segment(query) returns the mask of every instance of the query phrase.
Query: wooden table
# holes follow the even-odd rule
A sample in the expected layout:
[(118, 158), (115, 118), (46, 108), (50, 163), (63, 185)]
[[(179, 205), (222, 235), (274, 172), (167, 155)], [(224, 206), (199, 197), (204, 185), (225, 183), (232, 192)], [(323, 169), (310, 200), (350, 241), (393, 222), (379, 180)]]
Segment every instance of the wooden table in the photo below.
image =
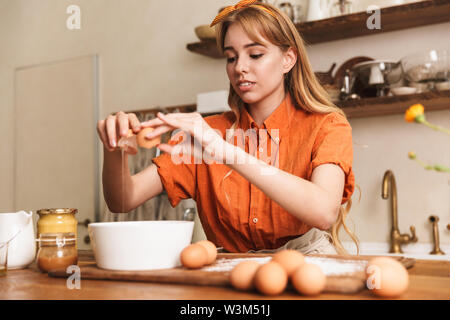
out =
[[(65, 299), (76, 300), (80, 299), (87, 300), (131, 299), (135, 300), (146, 299), (169, 300), (245, 300), (280, 299), (287, 300), (314, 299), (318, 300), (327, 299), (344, 299), (348, 300), (357, 299), (381, 299), (371, 294), (370, 290), (363, 290), (357, 294), (322, 294), (316, 297), (305, 297), (288, 290), (281, 295), (273, 297), (267, 297), (255, 292), (241, 292), (229, 287), (199, 286), (193, 285), (146, 283), (142, 282), (90, 280), (81, 279), (81, 289), (68, 289), (65, 278), (53, 278), (39, 271), (34, 263), (29, 268), (21, 270), (9, 270), (6, 276), (0, 278), (0, 299), (18, 299), (22, 300), (37, 299)], [(450, 299), (450, 261), (424, 260), (416, 260), (415, 265), (408, 270), (410, 277), (410, 287), (399, 299), (417, 299), (446, 300)], [(85, 252), (80, 252), (79, 265), (92, 262), (92, 255)]]

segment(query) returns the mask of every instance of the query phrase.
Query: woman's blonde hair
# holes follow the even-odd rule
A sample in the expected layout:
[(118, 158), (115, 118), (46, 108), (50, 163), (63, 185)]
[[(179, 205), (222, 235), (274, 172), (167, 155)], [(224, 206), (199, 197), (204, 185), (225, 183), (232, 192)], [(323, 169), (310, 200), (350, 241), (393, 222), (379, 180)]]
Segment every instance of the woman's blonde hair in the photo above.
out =
[[(233, 11), (220, 23), (216, 27), (216, 37), (219, 50), (223, 55), (225, 37), (229, 26), (234, 23), (238, 23), (253, 41), (258, 42), (261, 36), (280, 48), (284, 53), (290, 48), (295, 49), (297, 56), (297, 62), (285, 76), (284, 82), (285, 90), (289, 93), (296, 108), (315, 113), (327, 113), (336, 112), (346, 117), (344, 112), (332, 103), (327, 92), (317, 80), (306, 53), (304, 42), (294, 25), (288, 17), (274, 6), (264, 3), (258, 3), (258, 6), (249, 6)], [(349, 199), (346, 206), (341, 206), (337, 220), (328, 231), (331, 235), (334, 246), (339, 254), (348, 254), (338, 237), (339, 230), (342, 226), (355, 243), (359, 254), (359, 242), (355, 235), (345, 224), (345, 219), (351, 208), (353, 200)], [(240, 111), (245, 105), (230, 83), (228, 102), (237, 120), (232, 125), (231, 130), (235, 129), (240, 120)], [(272, 12), (272, 15), (259, 7), (263, 6)], [(232, 172), (228, 171), (224, 179)]]

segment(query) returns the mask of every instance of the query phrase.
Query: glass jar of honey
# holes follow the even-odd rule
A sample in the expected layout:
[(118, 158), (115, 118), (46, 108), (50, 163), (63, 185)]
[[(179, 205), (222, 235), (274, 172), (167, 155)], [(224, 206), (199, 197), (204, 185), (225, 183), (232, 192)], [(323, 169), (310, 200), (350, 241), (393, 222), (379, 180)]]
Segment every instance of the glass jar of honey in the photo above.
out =
[(75, 238), (77, 238), (77, 225), (78, 223), (74, 215), (79, 211), (77, 209), (69, 208), (55, 208), (53, 209), (43, 209), (37, 210), (37, 214), (39, 215), (39, 219), (37, 223), (37, 239), (42, 234), (72, 233), (73, 233)]
[(38, 240), (39, 244), (39, 250), (37, 256), (37, 264), (40, 270), (44, 272), (47, 272), (51, 270), (64, 269), (71, 265), (76, 265), (78, 261), (78, 255), (75, 243), (76, 239), (74, 233), (62, 233), (50, 234), (41, 234)]

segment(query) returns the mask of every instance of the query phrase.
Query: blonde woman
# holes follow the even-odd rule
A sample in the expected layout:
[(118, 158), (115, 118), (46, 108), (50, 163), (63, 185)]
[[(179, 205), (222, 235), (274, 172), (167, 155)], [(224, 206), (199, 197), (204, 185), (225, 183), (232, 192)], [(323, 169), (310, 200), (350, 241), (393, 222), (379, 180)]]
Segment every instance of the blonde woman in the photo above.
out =
[[(140, 124), (134, 114), (120, 113), (98, 123), (98, 131), (105, 147), (103, 178), (105, 198), (111, 211), (119, 212), (122, 207), (131, 210), (165, 190), (173, 207), (182, 199), (192, 198), (196, 201), (200, 219), (207, 238), (228, 252), (273, 252), (284, 248), (295, 249), (303, 253), (335, 254), (346, 253), (338, 238), (338, 230), (342, 225), (356, 242), (356, 239), (344, 222), (351, 205), (351, 196), (354, 190), (355, 182), (352, 166), (353, 156), (351, 128), (343, 112), (331, 103), (326, 93), (317, 80), (310, 65), (303, 42), (292, 22), (274, 6), (256, 1), (245, 0), (223, 10), (214, 20), (219, 48), (226, 57), (226, 70), (230, 81), (229, 102), (232, 111), (204, 118), (197, 113), (158, 114), (157, 118)], [(144, 126), (156, 129), (146, 137), (151, 139), (176, 128), (179, 133), (170, 143), (157, 145), (165, 154), (153, 159), (154, 164), (134, 176), (126, 175), (125, 188), (121, 188), (121, 156), (117, 149), (117, 137), (126, 136), (129, 127), (138, 133)]]

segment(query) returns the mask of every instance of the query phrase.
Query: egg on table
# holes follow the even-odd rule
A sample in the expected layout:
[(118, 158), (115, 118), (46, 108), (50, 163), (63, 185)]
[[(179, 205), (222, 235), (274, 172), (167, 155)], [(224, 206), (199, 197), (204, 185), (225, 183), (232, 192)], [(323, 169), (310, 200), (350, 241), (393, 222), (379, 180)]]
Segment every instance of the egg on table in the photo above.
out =
[(231, 285), (236, 289), (245, 291), (250, 290), (254, 288), (254, 279), (256, 272), (261, 265), (257, 261), (251, 260), (247, 260), (239, 263), (231, 270), (229, 278)]
[(214, 243), (208, 240), (202, 240), (195, 243), (202, 246), (206, 249), (208, 254), (208, 258), (206, 263), (207, 265), (211, 264), (216, 260), (217, 254), (217, 249)]
[(196, 244), (191, 244), (183, 249), (180, 255), (180, 260), (182, 265), (187, 268), (191, 269), (195, 269), (200, 268), (204, 266), (208, 260), (208, 253), (206, 249), (202, 245)]
[(304, 263), (304, 258), (303, 254), (296, 250), (289, 249), (285, 249), (278, 252), (274, 254), (272, 260), (279, 263), (286, 271), (289, 277), (291, 276), (294, 271)]
[(366, 270), (367, 280), (366, 282), (368, 289), (376, 295), (383, 297), (396, 297), (405, 292), (409, 284), (409, 274), (405, 267), (399, 262), (389, 257), (377, 257), (369, 260)]
[(294, 288), (301, 294), (310, 296), (317, 295), (321, 293), (325, 287), (326, 283), (326, 276), (320, 267), (314, 264), (308, 263), (304, 263), (298, 268), (294, 271), (291, 277), (291, 281)]
[(287, 273), (283, 267), (278, 263), (274, 261), (270, 261), (260, 266), (257, 270), (254, 277), (254, 285), (257, 290), (262, 293), (266, 295), (277, 295), (283, 292), (287, 285), (288, 281), (288, 277)]

